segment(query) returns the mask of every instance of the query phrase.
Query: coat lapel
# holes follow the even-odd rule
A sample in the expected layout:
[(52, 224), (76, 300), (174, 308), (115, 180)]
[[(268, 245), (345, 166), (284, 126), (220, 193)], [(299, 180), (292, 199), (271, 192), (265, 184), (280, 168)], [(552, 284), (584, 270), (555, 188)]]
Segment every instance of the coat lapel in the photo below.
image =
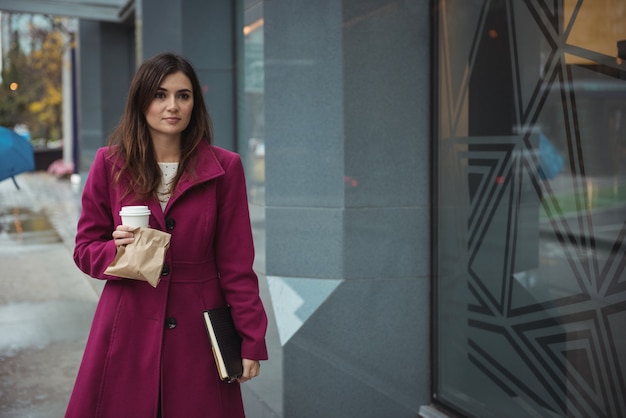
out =
[(207, 182), (223, 175), (225, 171), (214, 152), (211, 146), (205, 142), (201, 142), (198, 147), (197, 154), (198, 157), (194, 175), (192, 175), (187, 172), (183, 174), (166, 207), (166, 211), (187, 191), (191, 188), (199, 184)]

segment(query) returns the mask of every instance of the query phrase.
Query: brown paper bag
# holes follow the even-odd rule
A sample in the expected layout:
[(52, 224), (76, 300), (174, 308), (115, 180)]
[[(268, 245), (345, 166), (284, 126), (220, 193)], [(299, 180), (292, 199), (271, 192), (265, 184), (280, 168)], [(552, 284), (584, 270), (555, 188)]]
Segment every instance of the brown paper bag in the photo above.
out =
[(104, 273), (109, 275), (138, 280), (146, 281), (155, 288), (158, 284), (160, 280), (166, 249), (169, 248), (171, 235), (165, 232), (154, 229), (137, 227), (133, 232), (135, 241), (128, 245), (119, 247), (115, 258), (112, 263), (108, 266)]

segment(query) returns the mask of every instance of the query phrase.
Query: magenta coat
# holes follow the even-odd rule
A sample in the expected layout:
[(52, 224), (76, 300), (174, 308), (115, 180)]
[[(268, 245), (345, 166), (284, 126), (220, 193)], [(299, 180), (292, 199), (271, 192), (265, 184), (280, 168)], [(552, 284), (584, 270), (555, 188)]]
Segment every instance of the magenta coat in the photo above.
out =
[[(242, 357), (257, 360), (267, 360), (265, 337), (267, 317), (259, 295), (258, 280), (252, 268), (254, 253), (243, 168), (239, 155), (203, 142), (198, 151), (199, 160), (194, 175), (183, 175), (164, 212), (157, 201), (141, 202), (129, 196), (120, 198), (126, 183), (115, 184), (112, 179), (119, 166), (104, 148), (98, 150), (84, 188), (81, 214), (78, 225), (74, 258), (78, 267), (93, 278), (107, 280), (97, 307), (82, 361), (66, 413), (66, 418), (155, 418), (160, 400), (163, 418), (232, 418), (244, 416), (239, 383), (223, 383), (218, 377), (202, 316), (204, 309), (230, 305), (236, 326), (242, 337)], [(121, 223), (119, 212), (123, 205), (147, 204), (151, 210), (150, 227), (171, 233), (170, 247), (166, 254), (160, 283), (154, 288), (146, 282), (109, 276), (103, 273), (117, 253), (111, 232)]]

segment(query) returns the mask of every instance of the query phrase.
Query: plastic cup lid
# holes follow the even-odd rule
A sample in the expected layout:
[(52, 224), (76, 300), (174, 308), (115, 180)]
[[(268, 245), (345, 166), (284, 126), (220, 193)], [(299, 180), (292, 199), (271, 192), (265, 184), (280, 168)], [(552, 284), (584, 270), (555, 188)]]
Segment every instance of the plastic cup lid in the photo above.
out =
[(147, 206), (123, 206), (120, 212), (120, 215), (125, 215), (123, 216), (132, 215), (144, 215), (148, 214), (148, 216), (151, 212)]

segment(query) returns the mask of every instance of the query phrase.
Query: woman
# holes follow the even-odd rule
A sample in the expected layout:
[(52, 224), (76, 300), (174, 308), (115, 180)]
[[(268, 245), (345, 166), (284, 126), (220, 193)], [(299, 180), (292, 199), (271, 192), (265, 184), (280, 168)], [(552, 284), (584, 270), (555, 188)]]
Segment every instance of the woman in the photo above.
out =
[[(189, 62), (180, 56), (164, 53), (147, 60), (140, 66), (131, 84), (124, 115), (111, 136), (110, 145), (97, 151), (82, 195), (82, 212), (78, 222), (74, 260), (81, 270), (92, 277), (106, 281), (94, 318), (82, 361), (66, 414), (67, 418), (125, 417), (142, 418), (244, 417), (239, 384), (259, 375), (259, 360), (267, 359), (265, 340), (267, 318), (259, 295), (258, 280), (252, 268), (254, 253), (243, 168), (239, 155), (211, 145), (212, 130), (197, 75)], [(115, 257), (117, 247), (133, 243), (132, 227), (121, 225), (120, 208), (127, 205), (147, 205), (151, 211), (150, 227), (171, 233), (170, 246), (166, 253), (160, 282), (155, 289), (147, 282), (110, 276), (103, 273)], [(243, 375), (234, 384), (221, 381), (218, 376), (202, 316), (203, 310), (230, 305), (236, 327), (242, 338)]]

